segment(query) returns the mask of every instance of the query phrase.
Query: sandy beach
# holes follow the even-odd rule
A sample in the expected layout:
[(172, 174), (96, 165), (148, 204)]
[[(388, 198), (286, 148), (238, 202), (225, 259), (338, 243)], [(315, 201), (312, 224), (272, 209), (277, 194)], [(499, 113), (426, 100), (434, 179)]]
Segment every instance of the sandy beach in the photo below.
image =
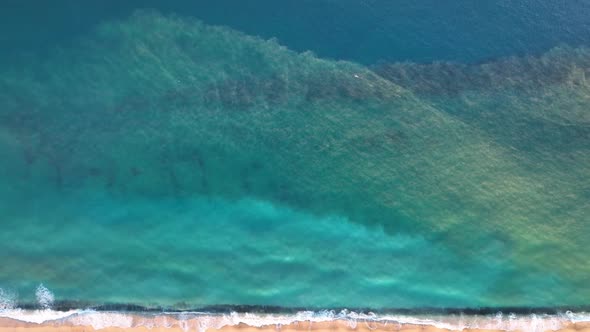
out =
[[(242, 323), (235, 325), (227, 325), (219, 328), (213, 327), (206, 327), (201, 320), (174, 321), (160, 322), (154, 319), (155, 326), (113, 327), (96, 328), (91, 325), (79, 325), (68, 322), (30, 323), (8, 318), (0, 318), (0, 332), (84, 332), (93, 331), (116, 332), (175, 332), (198, 331), (242, 332), (274, 332), (278, 331), (285, 332), (309, 331), (320, 332), (379, 332), (392, 331), (415, 332), (478, 331), (505, 331), (497, 329), (475, 329), (471, 328), (457, 329), (451, 329), (436, 327), (431, 325), (401, 324), (394, 322), (380, 322), (358, 321), (353, 324), (349, 321), (341, 320), (318, 322), (303, 321), (291, 323), (287, 325), (274, 324), (259, 326), (252, 326)], [(590, 332), (590, 322), (579, 322), (575, 323), (565, 323), (560, 329), (545, 329), (541, 326), (530, 326), (535, 331), (561, 331), (566, 332), (571, 331)], [(517, 329), (514, 331), (520, 331), (529, 329)], [(158, 326), (161, 322), (163, 325)]]

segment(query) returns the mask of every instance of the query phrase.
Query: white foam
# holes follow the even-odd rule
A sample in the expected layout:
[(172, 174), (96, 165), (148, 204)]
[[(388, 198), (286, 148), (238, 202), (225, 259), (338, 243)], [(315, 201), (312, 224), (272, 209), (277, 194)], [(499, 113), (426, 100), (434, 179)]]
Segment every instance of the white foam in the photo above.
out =
[(89, 311), (85, 312), (81, 312), (64, 320), (69, 323), (80, 326), (92, 326), (96, 330), (97, 330), (109, 327), (128, 328), (133, 326), (133, 316), (124, 313), (110, 312), (100, 312)]
[(56, 311), (48, 309), (40, 310), (33, 310), (14, 309), (10, 310), (0, 310), (0, 317), (9, 318), (24, 322), (35, 323), (39, 324), (52, 321), (60, 320), (73, 315), (81, 312), (80, 310), (60, 311)]
[(45, 309), (49, 309), (53, 304), (55, 299), (54, 294), (47, 288), (42, 284), (40, 284), (37, 288), (35, 293), (37, 300), (37, 301), (41, 307)]
[(451, 315), (429, 316), (391, 315), (377, 315), (373, 313), (358, 313), (344, 310), (339, 312), (331, 311), (303, 311), (292, 314), (262, 314), (246, 313), (212, 314), (196, 312), (145, 314), (137, 313), (107, 312), (99, 312), (91, 310), (72, 310), (63, 312), (50, 310), (32, 310), (10, 309), (0, 311), (0, 316), (27, 322), (44, 323), (53, 322), (59, 324), (65, 323), (77, 326), (91, 326), (96, 330), (111, 327), (126, 328), (143, 326), (149, 329), (160, 327), (168, 328), (176, 326), (186, 331), (203, 331), (242, 324), (255, 327), (272, 326), (279, 328), (284, 325), (305, 323), (326, 322), (338, 320), (347, 321), (351, 329), (363, 323), (368, 329), (373, 329), (390, 324), (403, 324), (428, 325), (440, 328), (458, 331), (468, 328), (493, 329), (512, 331), (525, 331), (536, 332), (561, 329), (569, 322), (590, 322), (590, 315), (585, 313), (573, 313), (569, 312), (559, 315), (531, 315), (499, 314), (486, 316), (476, 315)]
[(16, 301), (16, 294), (8, 292), (1, 288), (0, 289), (0, 310), (5, 310), (12, 309), (15, 307)]

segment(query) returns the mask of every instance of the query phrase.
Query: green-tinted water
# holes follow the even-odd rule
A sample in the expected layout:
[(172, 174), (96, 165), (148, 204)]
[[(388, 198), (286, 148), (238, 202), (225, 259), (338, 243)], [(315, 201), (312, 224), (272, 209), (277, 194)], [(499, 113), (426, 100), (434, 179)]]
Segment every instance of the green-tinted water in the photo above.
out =
[(588, 304), (590, 209), (590, 86), (586, 79), (590, 66), (590, 51), (583, 48), (558, 48), (540, 57), (502, 60), (488, 64), (468, 66), (449, 64), (384, 64), (369, 68), (352, 63), (325, 60), (231, 30), (149, 12), (139, 12), (128, 20), (103, 25), (73, 48), (57, 50), (46, 58), (23, 58), (22, 65), (4, 68), (0, 83), (0, 137), (2, 217), (0, 287), (18, 291), (21, 301), (32, 301), (34, 288), (40, 281), (55, 292), (57, 299), (183, 306), (226, 303), (326, 307), (390, 307), (543, 306)]

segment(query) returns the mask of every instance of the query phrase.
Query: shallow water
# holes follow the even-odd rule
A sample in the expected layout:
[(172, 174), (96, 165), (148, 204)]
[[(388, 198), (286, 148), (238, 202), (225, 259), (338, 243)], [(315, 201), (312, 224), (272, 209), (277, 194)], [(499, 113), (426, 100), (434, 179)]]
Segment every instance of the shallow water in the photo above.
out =
[[(313, 35), (300, 39), (301, 45), (268, 40), (183, 16), (173, 16), (154, 11), (138, 11), (119, 20), (106, 20), (59, 44), (4, 63), (0, 80), (0, 176), (1, 182), (0, 307), (10, 308), (38, 302), (43, 307), (68, 300), (91, 306), (113, 303), (184, 309), (220, 304), (315, 308), (382, 308), (576, 307), (588, 305), (590, 210), (590, 85), (586, 79), (590, 69), (590, 50), (580, 45), (584, 36), (553, 31), (549, 36), (526, 33), (531, 56), (508, 42), (490, 52), (476, 42), (469, 45), (479, 51), (464, 57), (442, 53), (437, 57), (418, 48), (415, 61), (450, 58), (472, 64), (371, 62), (378, 59), (408, 59), (408, 54), (384, 48), (356, 56), (337, 51), (298, 52), (314, 43)], [(568, 24), (584, 30), (585, 19), (574, 17)], [(520, 55), (479, 63), (482, 57)], [(263, 30), (243, 29), (270, 38)], [(557, 47), (556, 40), (573, 45)], [(320, 55), (353, 61), (330, 60)]]

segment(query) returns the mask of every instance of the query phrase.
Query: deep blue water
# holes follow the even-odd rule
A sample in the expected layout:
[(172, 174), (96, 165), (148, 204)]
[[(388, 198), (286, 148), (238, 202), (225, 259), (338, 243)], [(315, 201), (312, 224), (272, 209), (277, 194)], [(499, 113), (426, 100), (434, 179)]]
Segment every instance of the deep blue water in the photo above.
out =
[(590, 44), (590, 2), (577, 0), (569, 1), (521, 0), (517, 1), (474, 1), (463, 0), (444, 2), (433, 0), (411, 1), (361, 0), (273, 0), (239, 1), (230, 0), (208, 1), (175, 0), (171, 1), (146, 0), (114, 1), (91, 1), (59, 0), (48, 2), (6, 0), (0, 3), (0, 20), (2, 53), (11, 53), (23, 50), (43, 50), (81, 38), (101, 21), (126, 17), (136, 9), (153, 8), (165, 13), (173, 13), (196, 18), (210, 24), (227, 26), (252, 35), (278, 39), (280, 43), (296, 51), (314, 51), (319, 57), (349, 60), (366, 64), (373, 64), (379, 61), (400, 61), (423, 62), (442, 61), (479, 62), (501, 57), (515, 55), (540, 54), (551, 48), (565, 44), (574, 46)]

